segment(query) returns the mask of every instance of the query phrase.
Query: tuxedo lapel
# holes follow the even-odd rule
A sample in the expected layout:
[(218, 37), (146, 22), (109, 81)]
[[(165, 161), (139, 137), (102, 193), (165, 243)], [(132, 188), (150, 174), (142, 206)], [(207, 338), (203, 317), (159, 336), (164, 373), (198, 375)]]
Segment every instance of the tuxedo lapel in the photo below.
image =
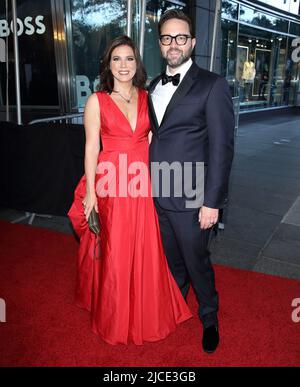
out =
[(156, 131), (158, 131), (158, 127), (159, 127), (158, 123), (157, 118), (153, 104), (152, 98), (150, 93), (149, 91), (148, 97), (148, 101), (149, 113), (150, 119), (152, 126), (155, 130)]
[(170, 114), (170, 113), (174, 108), (184, 97), (188, 92), (192, 86), (194, 82), (195, 77), (197, 76), (198, 71), (198, 67), (194, 62), (192, 65), (181, 82), (177, 88), (170, 101), (167, 107), (160, 126), (161, 127)]
[(156, 130), (154, 131), (158, 131), (159, 126), (158, 123), (157, 118), (153, 104), (152, 97), (151, 95), (156, 86), (159, 82), (161, 79), (161, 75), (160, 75), (151, 82), (148, 89), (148, 103), (150, 120), (153, 128)]

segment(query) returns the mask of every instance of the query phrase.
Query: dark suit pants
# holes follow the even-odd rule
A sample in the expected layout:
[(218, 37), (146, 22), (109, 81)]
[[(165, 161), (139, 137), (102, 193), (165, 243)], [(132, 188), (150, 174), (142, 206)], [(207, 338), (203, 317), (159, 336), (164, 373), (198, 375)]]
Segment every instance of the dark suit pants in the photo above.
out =
[(198, 210), (182, 212), (171, 211), (163, 209), (155, 199), (155, 203), (158, 215), (163, 245), (170, 269), (184, 297), (186, 298), (191, 282), (199, 304), (199, 316), (204, 328), (217, 323), (218, 299), (218, 294), (215, 288), (215, 278), (213, 269), (210, 259), (210, 253), (207, 246), (212, 229), (202, 230), (198, 221)]

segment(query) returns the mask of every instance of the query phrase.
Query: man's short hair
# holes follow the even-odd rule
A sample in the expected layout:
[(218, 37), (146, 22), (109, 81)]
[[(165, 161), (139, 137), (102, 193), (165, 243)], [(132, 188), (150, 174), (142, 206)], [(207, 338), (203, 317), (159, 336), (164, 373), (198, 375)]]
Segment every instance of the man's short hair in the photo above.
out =
[(170, 10), (169, 10), (163, 14), (158, 24), (158, 30), (159, 36), (161, 35), (161, 31), (163, 24), (167, 21), (171, 19), (177, 19), (185, 21), (188, 24), (191, 36), (193, 37), (195, 36), (194, 32), (194, 28), (193, 24), (191, 20), (183, 11), (176, 9), (172, 9)]

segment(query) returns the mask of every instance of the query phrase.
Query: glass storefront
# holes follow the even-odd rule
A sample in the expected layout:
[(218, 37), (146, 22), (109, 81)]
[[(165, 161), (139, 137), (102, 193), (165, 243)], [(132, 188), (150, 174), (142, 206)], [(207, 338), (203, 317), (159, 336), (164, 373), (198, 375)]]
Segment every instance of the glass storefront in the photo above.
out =
[[(127, 33), (128, 0), (46, 0), (40, 3), (33, 0), (19, 0), (17, 4), (20, 62), (21, 98), (22, 106), (49, 107), (59, 107), (62, 113), (71, 113), (83, 110), (87, 97), (97, 88), (100, 62), (109, 41), (119, 35)], [(286, 17), (281, 14), (269, 13), (250, 6), (239, 0), (223, 0), (221, 12), (221, 39), (220, 52), (221, 74), (228, 80), (233, 96), (240, 96), (240, 110), (247, 111), (284, 106), (294, 106), (299, 95), (299, 83), (300, 61), (295, 61), (295, 38), (300, 37), (300, 23), (296, 17)], [(181, 9), (193, 19), (196, 17), (195, 7), (203, 2), (180, 0), (146, 0), (146, 6), (143, 60), (150, 80), (163, 70), (164, 64), (159, 52), (157, 25), (162, 14), (169, 9), (176, 8)], [(9, 55), (9, 104), (15, 106), (15, 95), (12, 30), (11, 25), (11, 12), (6, 13), (5, 4), (11, 2), (3, 1), (0, 6), (0, 112), (5, 110), (6, 96), (6, 73), (5, 52), (8, 47)], [(132, 0), (132, 23), (131, 28), (133, 39), (139, 45), (142, 17), (142, 0)], [(196, 29), (200, 29), (201, 17), (197, 22)]]
[(71, 74), (73, 81), (71, 85), (73, 92), (74, 99), (72, 105), (72, 110), (84, 107), (87, 97), (97, 88), (100, 62), (108, 42), (115, 37), (126, 34), (127, 0), (99, 1), (69, 0), (70, 6), (71, 23), (67, 32), (71, 37), (68, 46), (70, 59)]
[(231, 87), (234, 96), (239, 96), (241, 111), (247, 111), (284, 106), (293, 106), (296, 100), (299, 84), (300, 60), (297, 62), (292, 59), (293, 48), (293, 41), (298, 36), (293, 34), (300, 31), (300, 23), (291, 22), (281, 16), (271, 15), (243, 5), (236, 1), (223, 1), (221, 20), (222, 36), (222, 75), (226, 77)]
[(151, 0), (146, 3), (145, 37), (144, 46), (144, 55), (143, 60), (150, 80), (152, 79), (163, 70), (164, 66), (164, 62), (161, 58), (160, 52), (158, 44), (158, 33), (157, 26), (161, 16), (163, 13), (170, 9), (175, 8), (182, 10), (192, 18), (193, 18), (193, 1), (169, 1), (159, 0), (155, 1)]
[[(83, 0), (70, 0), (71, 4), (71, 30), (72, 42), (69, 46), (72, 66), (72, 77), (75, 81), (72, 85), (75, 90), (75, 97), (72, 106), (72, 110), (76, 110), (84, 107), (86, 99), (96, 88), (98, 81), (99, 66), (106, 47), (109, 41), (115, 37), (126, 33), (127, 11), (127, 1), (123, 0), (105, 1), (102, 0), (87, 2)], [(171, 8), (179, 8), (190, 14), (189, 1), (163, 1), (165, 0), (153, 1), (151, 0), (146, 2), (145, 36), (144, 45), (144, 55), (143, 60), (148, 74), (148, 78), (151, 79), (162, 71), (163, 63), (159, 52), (157, 25), (162, 13)], [(133, 16), (132, 35), (134, 40), (138, 45), (139, 39), (141, 6), (140, 1), (133, 1)]]
[[(127, 33), (127, 20), (128, 0), (62, 0), (46, 0), (38, 3), (33, 0), (24, 0), (17, 3), (18, 24), (21, 88), (21, 102), (23, 107), (27, 105), (51, 107), (59, 105), (62, 113), (69, 113), (82, 111), (87, 98), (97, 88), (100, 63), (107, 45), (113, 38)], [(171, 8), (178, 8), (191, 15), (192, 1), (184, 1), (146, 0), (144, 51), (144, 61), (149, 80), (161, 72), (163, 65), (158, 44), (157, 24), (162, 13)], [(12, 19), (10, 2), (8, 2), (10, 12), (6, 15), (5, 1), (0, 3), (0, 58), (5, 57), (5, 36), (10, 32), (9, 28)], [(11, 32), (8, 40), (9, 56), (9, 105), (15, 105), (15, 76), (13, 62), (14, 55), (12, 35)], [(131, 30), (133, 39), (139, 45), (141, 21), (141, 0), (132, 0), (132, 23)], [(0, 92), (0, 109), (4, 112), (6, 101), (6, 63), (2, 62), (0, 66), (1, 87)]]

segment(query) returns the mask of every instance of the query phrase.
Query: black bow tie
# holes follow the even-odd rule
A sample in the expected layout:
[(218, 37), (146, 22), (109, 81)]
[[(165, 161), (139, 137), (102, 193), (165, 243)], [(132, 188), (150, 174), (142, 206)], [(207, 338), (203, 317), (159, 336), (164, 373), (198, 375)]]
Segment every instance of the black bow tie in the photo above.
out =
[(180, 80), (180, 74), (178, 73), (173, 76), (168, 76), (168, 75), (164, 73), (162, 76), (162, 85), (164, 85), (168, 83), (168, 82), (172, 82), (173, 85), (176, 86), (179, 84)]

